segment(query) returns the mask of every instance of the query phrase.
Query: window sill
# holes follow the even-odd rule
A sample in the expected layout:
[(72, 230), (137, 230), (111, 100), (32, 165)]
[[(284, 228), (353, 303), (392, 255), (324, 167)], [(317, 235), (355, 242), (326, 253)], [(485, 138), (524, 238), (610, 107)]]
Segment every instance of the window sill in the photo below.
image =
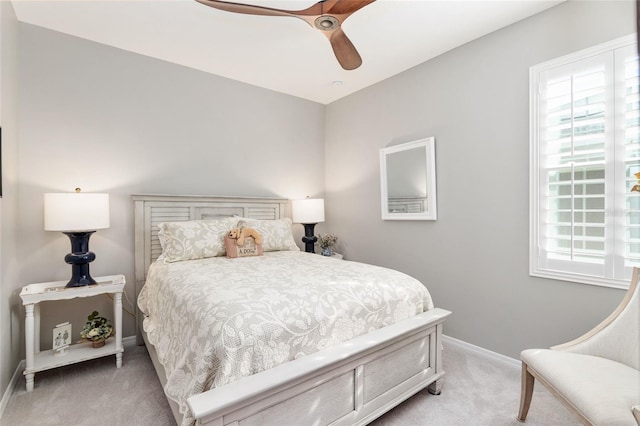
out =
[(552, 279), (583, 284), (600, 286), (625, 290), (629, 288), (630, 276), (628, 280), (617, 280), (600, 277), (556, 271), (540, 270), (530, 270), (530, 276), (542, 278)]

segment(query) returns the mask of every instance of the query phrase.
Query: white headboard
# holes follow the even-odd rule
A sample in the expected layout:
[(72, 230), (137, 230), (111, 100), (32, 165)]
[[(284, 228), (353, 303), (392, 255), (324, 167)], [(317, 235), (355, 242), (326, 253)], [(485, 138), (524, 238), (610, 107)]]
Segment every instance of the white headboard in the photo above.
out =
[(283, 219), (288, 199), (241, 197), (187, 196), (175, 195), (133, 195), (135, 210), (135, 288), (136, 300), (145, 282), (147, 270), (150, 264), (160, 256), (161, 248), (158, 236), (158, 223), (172, 221), (183, 221), (232, 216), (236, 215), (248, 218), (268, 220)]

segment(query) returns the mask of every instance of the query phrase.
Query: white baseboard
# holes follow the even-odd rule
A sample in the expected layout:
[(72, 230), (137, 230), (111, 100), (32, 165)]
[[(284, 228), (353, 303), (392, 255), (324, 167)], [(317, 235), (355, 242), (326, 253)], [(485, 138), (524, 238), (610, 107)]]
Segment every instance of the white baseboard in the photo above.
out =
[(123, 337), (122, 342), (124, 347), (128, 347), (135, 346), (137, 345), (136, 341), (136, 337), (134, 334), (133, 336)]
[(443, 342), (449, 345), (456, 346), (463, 349), (496, 361), (503, 363), (508, 366), (520, 369), (522, 363), (518, 360), (492, 351), (460, 340), (443, 334)]
[(3, 395), (2, 400), (0, 400), (0, 417), (1, 419), (7, 405), (20, 378), (25, 367), (25, 360), (20, 361), (15, 370)]

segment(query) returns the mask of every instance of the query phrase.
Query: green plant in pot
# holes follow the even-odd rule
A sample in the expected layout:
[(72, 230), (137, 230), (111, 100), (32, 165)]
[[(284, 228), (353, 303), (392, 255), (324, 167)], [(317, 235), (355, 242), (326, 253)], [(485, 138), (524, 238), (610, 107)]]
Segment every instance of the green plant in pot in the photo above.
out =
[(93, 311), (88, 317), (88, 321), (85, 325), (80, 334), (81, 338), (80, 342), (91, 342), (93, 347), (97, 348), (105, 345), (105, 342), (107, 338), (113, 335), (113, 327), (109, 319), (100, 316), (99, 311)]

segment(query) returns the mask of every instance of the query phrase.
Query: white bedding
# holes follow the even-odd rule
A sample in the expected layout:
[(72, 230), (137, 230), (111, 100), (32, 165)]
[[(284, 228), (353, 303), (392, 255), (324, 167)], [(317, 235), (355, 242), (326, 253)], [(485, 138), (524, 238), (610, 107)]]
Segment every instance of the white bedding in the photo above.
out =
[(185, 401), (190, 396), (326, 348), (433, 308), (431, 297), (425, 287), (417, 280), (394, 270), (295, 251), (266, 252), (264, 256), (230, 259), (220, 257), (171, 263), (155, 262), (149, 268), (146, 283), (139, 296), (138, 304), (145, 317), (143, 325), (149, 340), (155, 347), (168, 379), (165, 391), (169, 398), (177, 402), (185, 415), (183, 425), (193, 423)]

